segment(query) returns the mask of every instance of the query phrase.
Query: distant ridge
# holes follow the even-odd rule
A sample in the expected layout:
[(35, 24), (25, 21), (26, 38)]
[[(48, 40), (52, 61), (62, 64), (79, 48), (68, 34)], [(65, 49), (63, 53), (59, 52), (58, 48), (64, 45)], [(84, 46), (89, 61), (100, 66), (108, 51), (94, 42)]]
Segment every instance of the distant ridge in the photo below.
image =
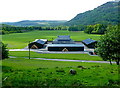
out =
[(11, 25), (16, 26), (52, 26), (65, 25), (69, 26), (78, 25), (87, 25), (102, 24), (112, 24), (112, 25), (120, 23), (120, 18), (119, 14), (120, 10), (120, 0), (114, 0), (116, 1), (111, 1), (104, 4), (92, 10), (86, 11), (87, 12), (77, 14), (74, 18), (69, 21), (63, 20), (24, 20), (17, 22), (3, 22), (3, 24)]
[(118, 11), (120, 11), (120, 2), (117, 0), (115, 1), (108, 2), (100, 6), (99, 6), (93, 10), (85, 11), (87, 12), (81, 13), (79, 14), (69, 21), (64, 24), (66, 25), (85, 25), (100, 24), (116, 24), (120, 23), (120, 18), (118, 14)]
[(1, 23), (4, 24), (16, 26), (55, 26), (63, 24), (63, 23), (67, 21), (65, 20), (21, 20), (23, 21), (15, 22), (5, 22)]

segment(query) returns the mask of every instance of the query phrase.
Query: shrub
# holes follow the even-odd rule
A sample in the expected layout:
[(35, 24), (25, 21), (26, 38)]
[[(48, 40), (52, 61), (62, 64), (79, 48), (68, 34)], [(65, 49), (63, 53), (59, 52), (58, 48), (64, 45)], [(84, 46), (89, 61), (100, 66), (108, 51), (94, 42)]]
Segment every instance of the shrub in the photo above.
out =
[(6, 49), (7, 45), (1, 42), (0, 43), (0, 57), (3, 59), (8, 58), (8, 53), (9, 55), (7, 48)]

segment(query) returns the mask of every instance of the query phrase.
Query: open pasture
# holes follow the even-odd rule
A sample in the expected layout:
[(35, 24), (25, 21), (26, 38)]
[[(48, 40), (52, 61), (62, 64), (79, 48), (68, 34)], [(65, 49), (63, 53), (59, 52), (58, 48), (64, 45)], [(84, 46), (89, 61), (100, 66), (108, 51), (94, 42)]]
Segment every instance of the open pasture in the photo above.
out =
[[(18, 58), (10, 58), (0, 61), (1, 62), (3, 63), (1, 64), (2, 70), (2, 83), (3, 87), (8, 87), (6, 86), (13, 87), (45, 87), (49, 88), (58, 87), (67, 87), (69, 88), (80, 87), (84, 88), (90, 86), (95, 86), (99, 87), (101, 86), (105, 88), (108, 87), (120, 87), (119, 84), (120, 83), (118, 75), (118, 66), (115, 64), (112, 65), (104, 63), (92, 63), (78, 62), (74, 62), (54, 61), (50, 61), (31, 59), (25, 58), (23, 57), (28, 57), (28, 52), (26, 51), (10, 51), (8, 56), (15, 56)], [(3, 42), (8, 44), (8, 48), (23, 48), (27, 46), (28, 42), (29, 41), (33, 41), (36, 39), (47, 39), (51, 41), (57, 37), (59, 35), (70, 35), (73, 40), (77, 41), (81, 41), (87, 38), (91, 38), (97, 41), (100, 37), (100, 35), (90, 34), (86, 34), (83, 32), (79, 32), (59, 31), (30, 31), (32, 32), (20, 33), (16, 33), (5, 35), (3, 35)], [(102, 58), (101, 58), (97, 56), (91, 56), (87, 54), (42, 54), (34, 52), (31, 52), (31, 57), (36, 58), (43, 58), (62, 59), (82, 60), (87, 60), (102, 61)], [(76, 72), (76, 74), (70, 74), (70, 69), (74, 69)]]
[[(98, 56), (91, 56), (87, 54), (43, 54), (35, 52), (30, 51), (32, 52), (30, 52), (30, 57), (33, 58), (42, 58), (55, 59), (64, 59), (77, 60), (88, 60), (93, 61), (91, 60), (96, 61), (103, 61), (101, 60), (103, 59)], [(29, 56), (29, 52), (27, 51), (10, 51), (9, 54), (9, 56), (22, 57), (28, 57)]]
[[(38, 60), (19, 58), (10, 58), (2, 61), (2, 65), (3, 69), (2, 75), (3, 87), (9, 86), (10, 87), (47, 87), (51, 88), (56, 87), (66, 87), (64, 86), (71, 88), (75, 87), (98, 86), (102, 86), (115, 87), (119, 86), (118, 71), (118, 67), (116, 64), (110, 65), (110, 64), (92, 63), (87, 63), (81, 62), (83, 63), (77, 62), (72, 62), (54, 61), (48, 61)], [(70, 69), (72, 69), (76, 70), (77, 74), (73, 75), (69, 73)]]
[(7, 44), (8, 44), (8, 48), (10, 49), (14, 49), (23, 48), (27, 46), (30, 40), (31, 42), (34, 41), (36, 39), (49, 39), (47, 40), (51, 41), (56, 38), (57, 38), (58, 35), (70, 35), (73, 40), (77, 41), (81, 41), (88, 38), (93, 38), (91, 39), (97, 40), (99, 39), (101, 35), (93, 34), (87, 34), (82, 31), (75, 32), (65, 31), (30, 31), (32, 32), (19, 33), (7, 34), (2, 36), (2, 41)]

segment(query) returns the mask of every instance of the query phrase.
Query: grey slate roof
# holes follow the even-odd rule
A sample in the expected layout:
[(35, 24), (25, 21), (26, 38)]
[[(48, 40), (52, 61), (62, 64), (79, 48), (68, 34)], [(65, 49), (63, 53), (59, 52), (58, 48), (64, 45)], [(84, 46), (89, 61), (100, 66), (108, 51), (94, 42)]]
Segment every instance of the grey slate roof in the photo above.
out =
[(53, 39), (53, 44), (75, 44), (73, 40), (69, 38), (71, 37), (69, 36), (63, 35), (65, 36), (58, 36), (58, 39), (57, 37), (54, 41)]
[(59, 35), (58, 38), (70, 38), (70, 36), (68, 35)]
[(90, 39), (86, 39), (82, 41), (82, 42), (87, 45), (98, 42), (95, 40)]
[(44, 44), (47, 42), (47, 39), (37, 39), (31, 43), (34, 43), (35, 42), (43, 45)]
[(84, 47), (84, 44), (49, 44), (46, 46), (51, 47)]

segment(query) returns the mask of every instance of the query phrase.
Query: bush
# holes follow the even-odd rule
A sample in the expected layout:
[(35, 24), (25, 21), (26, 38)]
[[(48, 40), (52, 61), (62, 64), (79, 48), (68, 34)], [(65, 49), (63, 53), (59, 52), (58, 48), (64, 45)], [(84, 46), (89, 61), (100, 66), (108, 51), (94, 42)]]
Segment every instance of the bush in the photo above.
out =
[(3, 59), (8, 58), (8, 53), (9, 55), (7, 48), (6, 49), (7, 45), (1, 42), (0, 43), (0, 57)]

